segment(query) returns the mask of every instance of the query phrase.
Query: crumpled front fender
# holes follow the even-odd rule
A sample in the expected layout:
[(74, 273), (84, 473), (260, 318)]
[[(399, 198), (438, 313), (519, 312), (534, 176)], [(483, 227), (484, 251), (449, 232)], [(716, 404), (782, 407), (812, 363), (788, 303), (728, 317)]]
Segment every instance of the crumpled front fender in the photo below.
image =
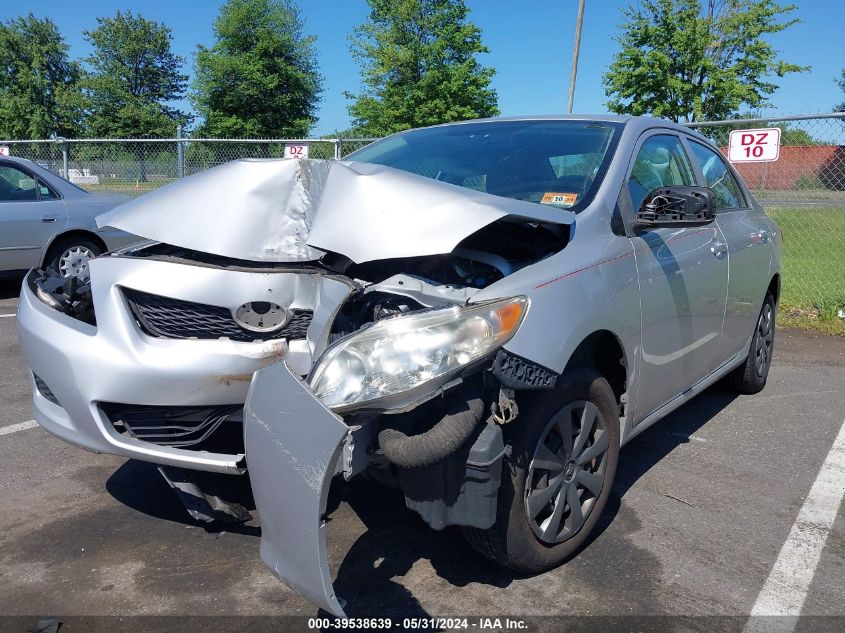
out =
[(260, 552), (262, 559), (278, 577), (293, 590), (335, 615), (344, 617), (343, 607), (333, 590), (328, 562), (325, 532), (325, 513), (330, 483), (335, 473), (349, 429), (342, 419), (323, 406), (305, 384), (282, 362), (255, 372), (244, 408), (245, 451), (251, 484), (262, 529)]

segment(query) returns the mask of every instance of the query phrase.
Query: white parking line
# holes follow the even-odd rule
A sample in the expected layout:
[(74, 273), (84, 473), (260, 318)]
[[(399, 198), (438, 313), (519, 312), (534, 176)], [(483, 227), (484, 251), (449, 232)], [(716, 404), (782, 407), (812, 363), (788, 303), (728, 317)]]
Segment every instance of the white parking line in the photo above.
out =
[(14, 314), (0, 314), (0, 318), (9, 318), (14, 317), (17, 315), (13, 313)]
[[(774, 565), (751, 611), (751, 618), (745, 628), (745, 632), (768, 630), (789, 631), (794, 630), (819, 562), (824, 546), (835, 520), (845, 492), (845, 420), (834, 442), (782, 548)], [(778, 619), (776, 623), (759, 616), (792, 616)]]
[(35, 420), (29, 420), (24, 422), (23, 422), (6, 426), (0, 427), (0, 436), (13, 433), (25, 430), (39, 426)]

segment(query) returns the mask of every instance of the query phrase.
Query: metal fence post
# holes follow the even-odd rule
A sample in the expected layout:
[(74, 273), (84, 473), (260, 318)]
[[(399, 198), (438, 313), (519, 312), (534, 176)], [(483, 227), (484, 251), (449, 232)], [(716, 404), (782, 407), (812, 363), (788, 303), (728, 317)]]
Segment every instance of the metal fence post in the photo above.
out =
[(339, 138), (334, 140), (333, 144), (334, 146), (334, 159), (339, 160), (342, 156), (342, 139)]
[(69, 156), (69, 145), (65, 139), (61, 139), (62, 143), (62, 177), (67, 180), (69, 180), (69, 172), (68, 168)]
[(182, 141), (183, 135), (183, 129), (181, 124), (177, 126), (176, 131), (177, 169), (177, 177), (181, 179), (185, 176), (184, 146)]

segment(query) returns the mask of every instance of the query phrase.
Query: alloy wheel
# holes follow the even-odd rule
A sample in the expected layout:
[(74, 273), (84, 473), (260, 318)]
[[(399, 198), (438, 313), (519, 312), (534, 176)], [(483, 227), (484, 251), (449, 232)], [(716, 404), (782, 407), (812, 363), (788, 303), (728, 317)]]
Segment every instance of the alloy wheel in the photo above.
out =
[(575, 535), (583, 525), (592, 511), (602, 490), (607, 463), (609, 440), (606, 422), (594, 403), (587, 401), (577, 401), (568, 404), (553, 416), (540, 437), (529, 466), (525, 489), (525, 510), (533, 532), (543, 542), (550, 544), (560, 543)]

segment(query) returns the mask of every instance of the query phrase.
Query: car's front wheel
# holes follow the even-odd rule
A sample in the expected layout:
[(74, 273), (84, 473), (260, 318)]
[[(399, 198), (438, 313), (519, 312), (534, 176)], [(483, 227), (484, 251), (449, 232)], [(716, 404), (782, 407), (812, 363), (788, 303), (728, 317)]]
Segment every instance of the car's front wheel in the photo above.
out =
[(496, 523), (488, 530), (466, 528), (465, 533), (470, 544), (485, 556), (515, 571), (534, 573), (559, 565), (581, 547), (595, 526), (610, 494), (618, 460), (620, 431), (617, 401), (611, 387), (597, 372), (585, 369), (564, 373), (554, 390), (537, 396), (505, 430), (511, 452), (505, 463), (499, 496)]

